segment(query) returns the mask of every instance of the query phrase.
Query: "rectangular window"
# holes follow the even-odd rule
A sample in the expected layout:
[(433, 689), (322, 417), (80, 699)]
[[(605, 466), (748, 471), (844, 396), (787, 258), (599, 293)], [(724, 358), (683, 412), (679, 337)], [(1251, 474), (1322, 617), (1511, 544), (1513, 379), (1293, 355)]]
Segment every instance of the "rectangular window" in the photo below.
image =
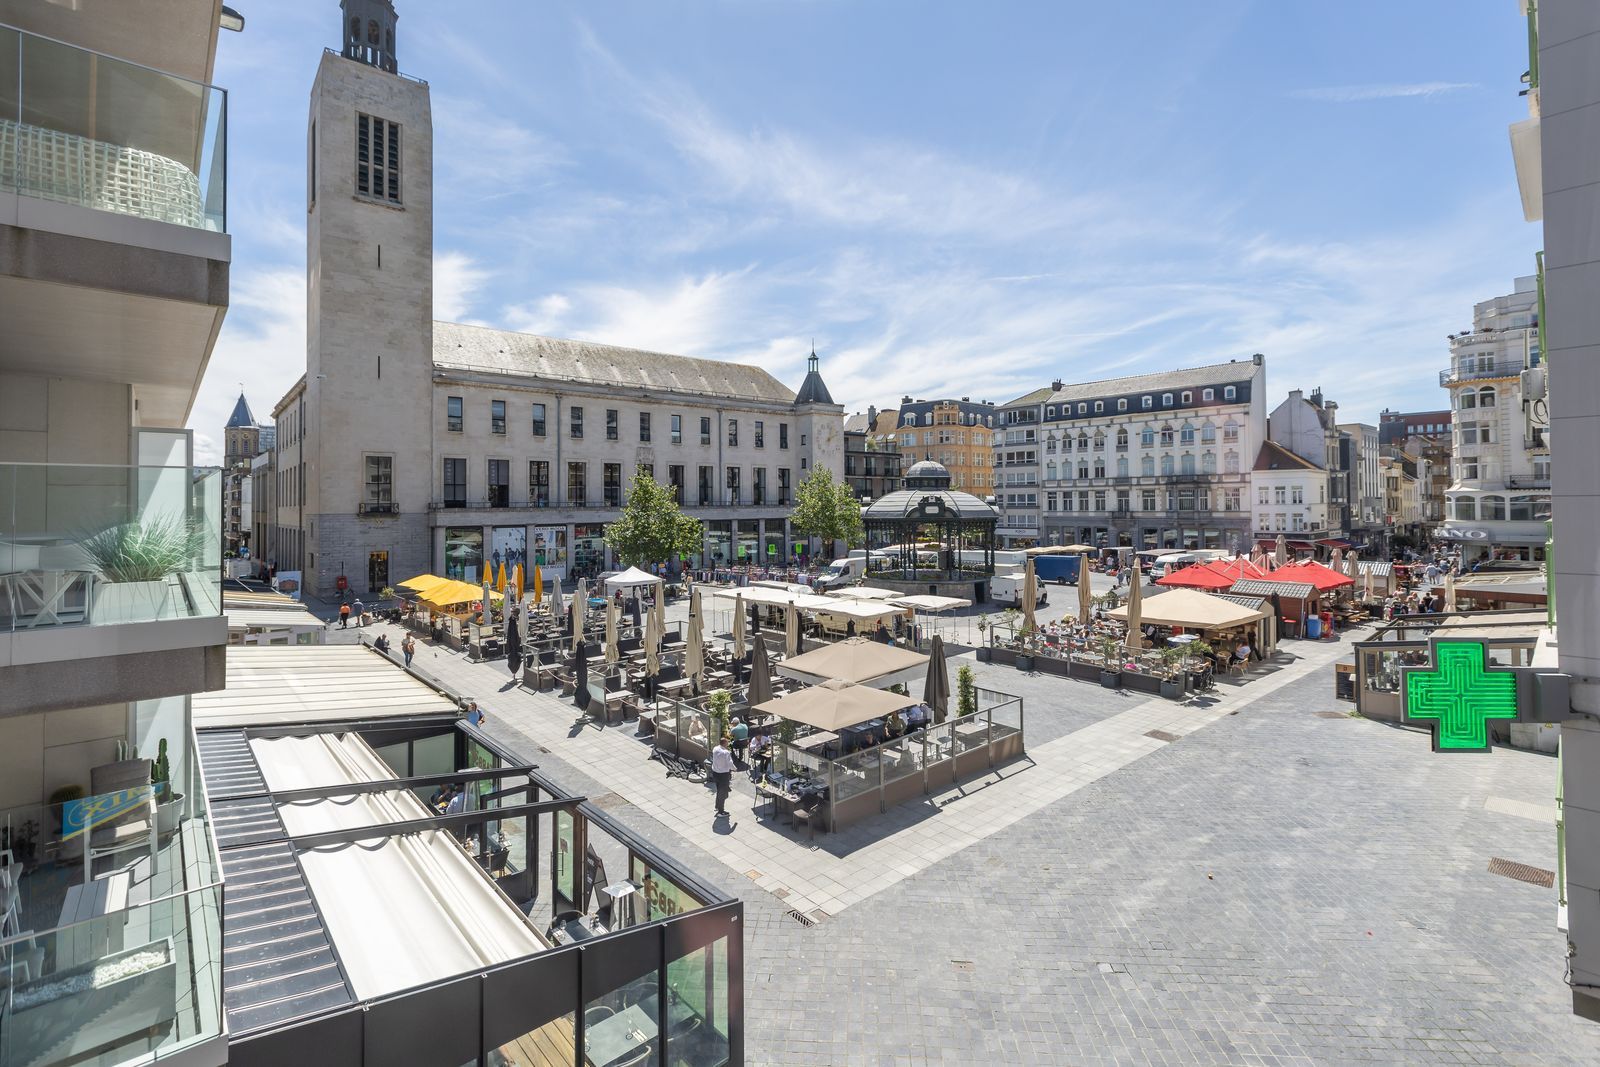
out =
[(1156, 492), (1152, 489), (1147, 489), (1141, 491), (1141, 508), (1145, 511), (1156, 511)]
[(1258, 486), (1258, 504), (1269, 504), (1269, 490), (1266, 485)]
[(364, 501), (369, 505), (388, 505), (393, 503), (392, 486), (392, 465), (393, 461), (391, 456), (369, 455), (365, 457), (365, 488)]
[(738, 444), (738, 419), (729, 419), (727, 425), (727, 442), (730, 447), (736, 447)]
[(614, 409), (606, 409), (605, 420), (605, 434), (606, 440), (614, 441), (619, 439), (619, 426), (618, 411)]
[(548, 507), (550, 502), (550, 467), (548, 461), (536, 460), (529, 462), (529, 502), (533, 507)]
[(1273, 503), (1282, 504), (1286, 502), (1286, 486), (1273, 486)]
[(581, 439), (583, 436), (583, 407), (576, 407), (570, 408), (570, 425), (569, 436), (574, 439)]
[(788, 434), (789, 426), (785, 423), (780, 423), (778, 427), (779, 441), (778, 448), (785, 449), (789, 448)]
[(639, 441), (642, 443), (647, 443), (651, 441), (651, 416), (649, 412), (639, 412)]
[(764, 420), (755, 420), (754, 425), (754, 447), (759, 449), (764, 448)]
[(496, 435), (506, 435), (506, 406), (504, 401), (498, 400), (491, 400), (491, 432)]
[(777, 502), (779, 506), (786, 506), (790, 504), (791, 472), (789, 468), (778, 468), (778, 498)]
[(621, 498), (621, 465), (617, 463), (605, 463), (603, 467), (603, 483), (604, 501), (607, 506), (619, 507)]
[(671, 443), (679, 446), (682, 442), (682, 416), (678, 414), (673, 414), (670, 418), (670, 431)]
[(1304, 503), (1303, 496), (1303, 486), (1296, 485), (1291, 488), (1291, 503), (1300, 504)]
[(698, 471), (698, 503), (702, 506), (707, 506), (713, 504), (713, 474), (714, 468), (710, 466), (699, 466)]
[(452, 396), (447, 398), (447, 430), (451, 432), (462, 432), (464, 428), (463, 398)]
[(766, 501), (766, 468), (754, 468), (753, 495), (753, 505), (764, 505)]
[(567, 503), (574, 505), (581, 506), (587, 503), (586, 477), (586, 464), (582, 462), (569, 462), (567, 473)]
[(740, 504), (739, 492), (740, 488), (740, 468), (731, 466), (726, 469), (727, 504)]
[(397, 204), (401, 203), (400, 186), (400, 128), (398, 124), (358, 112), (357, 119), (356, 169), (356, 190), (359, 195)]
[(700, 417), (700, 443), (707, 446), (711, 444), (711, 417)]
[(487, 478), (488, 502), (490, 507), (509, 507), (509, 479), (510, 461), (502, 459), (488, 459), (487, 464)]
[(669, 481), (672, 487), (675, 502), (681, 505), (685, 502), (684, 498), (685, 482), (685, 469), (683, 465), (669, 465)]
[(533, 437), (546, 437), (546, 406), (541, 403), (533, 403), (532, 408), (532, 421), (531, 425)]

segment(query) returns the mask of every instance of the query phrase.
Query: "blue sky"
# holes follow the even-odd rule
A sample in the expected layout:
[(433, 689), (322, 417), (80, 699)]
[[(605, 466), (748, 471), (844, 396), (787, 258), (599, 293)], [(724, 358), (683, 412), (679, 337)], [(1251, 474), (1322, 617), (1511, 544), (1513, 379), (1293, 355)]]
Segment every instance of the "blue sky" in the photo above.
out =
[[(1506, 126), (1527, 114), (1517, 79), (1526, 66), (1526, 32), (1512, 0), (1341, 0), (1340, 4), (1229, 0), (1135, 4), (805, 0), (445, 3), (397, 0), (401, 69), (431, 82), (435, 127), (436, 317), (761, 364), (795, 387), (814, 338), (833, 396), (851, 410), (944, 394), (1002, 402), (1057, 377), (1079, 381), (1266, 353), (1271, 397), (1320, 384), (1350, 420), (1375, 421), (1380, 408), (1439, 407), (1446, 335), (1470, 323), (1472, 303), (1510, 290), (1513, 276), (1531, 273), (1540, 231), (1521, 220)], [(222, 35), (214, 81), (230, 91), (229, 221), (234, 241), (231, 308), (191, 422), (211, 448), (241, 383), (261, 419), (304, 368), (304, 154), (307, 95), (322, 48), (339, 40), (334, 0), (245, 4), (246, 32)]]

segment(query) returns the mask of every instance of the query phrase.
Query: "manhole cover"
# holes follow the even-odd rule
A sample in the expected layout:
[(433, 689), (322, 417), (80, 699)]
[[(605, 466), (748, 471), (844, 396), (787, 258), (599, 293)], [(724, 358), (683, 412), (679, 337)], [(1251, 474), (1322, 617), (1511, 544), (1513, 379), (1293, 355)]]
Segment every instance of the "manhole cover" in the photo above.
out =
[(1314, 713), (1318, 717), (1329, 719), (1346, 719), (1351, 717), (1347, 713), (1332, 711), (1319, 711)]
[(1145, 736), (1164, 742), (1173, 742), (1180, 739), (1178, 735), (1173, 734), (1160, 730), (1146, 731)]
[(1546, 888), (1553, 888), (1554, 872), (1500, 858), (1491, 858), (1488, 864), (1488, 872)]
[(971, 960), (951, 960), (952, 964), (955, 970), (962, 972), (973, 972), (975, 964)]

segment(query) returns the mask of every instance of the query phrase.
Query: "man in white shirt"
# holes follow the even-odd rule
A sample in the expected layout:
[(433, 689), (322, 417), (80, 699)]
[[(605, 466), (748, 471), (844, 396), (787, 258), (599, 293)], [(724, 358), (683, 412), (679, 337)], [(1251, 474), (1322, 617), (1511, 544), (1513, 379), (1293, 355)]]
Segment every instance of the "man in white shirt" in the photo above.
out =
[(715, 785), (716, 816), (726, 816), (725, 804), (730, 791), (731, 775), (735, 768), (731, 745), (731, 737), (724, 735), (711, 752), (710, 769)]

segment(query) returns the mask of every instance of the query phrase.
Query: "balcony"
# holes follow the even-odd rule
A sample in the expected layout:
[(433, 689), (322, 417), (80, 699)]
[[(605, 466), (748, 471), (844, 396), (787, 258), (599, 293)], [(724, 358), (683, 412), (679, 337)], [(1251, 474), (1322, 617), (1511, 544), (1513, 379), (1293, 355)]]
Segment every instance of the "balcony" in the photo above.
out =
[[(1501, 380), (1519, 377), (1524, 369), (1520, 362), (1498, 361), (1492, 365), (1454, 368), (1445, 369), (1439, 372), (1439, 383), (1442, 388), (1473, 381)], [(1475, 343), (1483, 343), (1484, 338), (1480, 335), (1472, 335), (1475, 339)]]
[[(157, 750), (156, 730), (171, 729), (160, 750), (169, 749), (170, 785), (154, 796), (149, 792), (127, 804), (118, 775), (149, 780), (148, 758), (135, 765), (101, 764), (89, 772), (105, 791), (77, 800), (0, 811), (0, 824), (9, 832), (20, 903), (15, 925), (0, 931), (0, 962), (11, 980), (0, 1023), (0, 1067), (89, 1062), (110, 1066), (158, 1061), (219, 1064), (227, 1059), (222, 1007), (221, 868), (191, 735), (185, 735), (182, 713), (167, 722), (160, 712), (138, 722), (134, 734), (140, 752)], [(85, 893), (84, 833), (71, 831), (91, 811), (104, 820), (94, 833), (97, 893)], [(115, 830), (123, 851), (106, 853), (106, 837)], [(126, 802), (129, 810), (121, 817), (103, 814)]]
[[(0, 464), (0, 714), (130, 701), (219, 688), (227, 630), (222, 611), (222, 472), (216, 468)], [(128, 654), (139, 654), (137, 670), (118, 664)]]
[(141, 387), (141, 417), (149, 425), (183, 425), (226, 309), (231, 251), (225, 216), (226, 93), (218, 88), (0, 25), (0, 233), (22, 231), (0, 256), (0, 313), (13, 344), (0, 354), (0, 370), (131, 383)]

